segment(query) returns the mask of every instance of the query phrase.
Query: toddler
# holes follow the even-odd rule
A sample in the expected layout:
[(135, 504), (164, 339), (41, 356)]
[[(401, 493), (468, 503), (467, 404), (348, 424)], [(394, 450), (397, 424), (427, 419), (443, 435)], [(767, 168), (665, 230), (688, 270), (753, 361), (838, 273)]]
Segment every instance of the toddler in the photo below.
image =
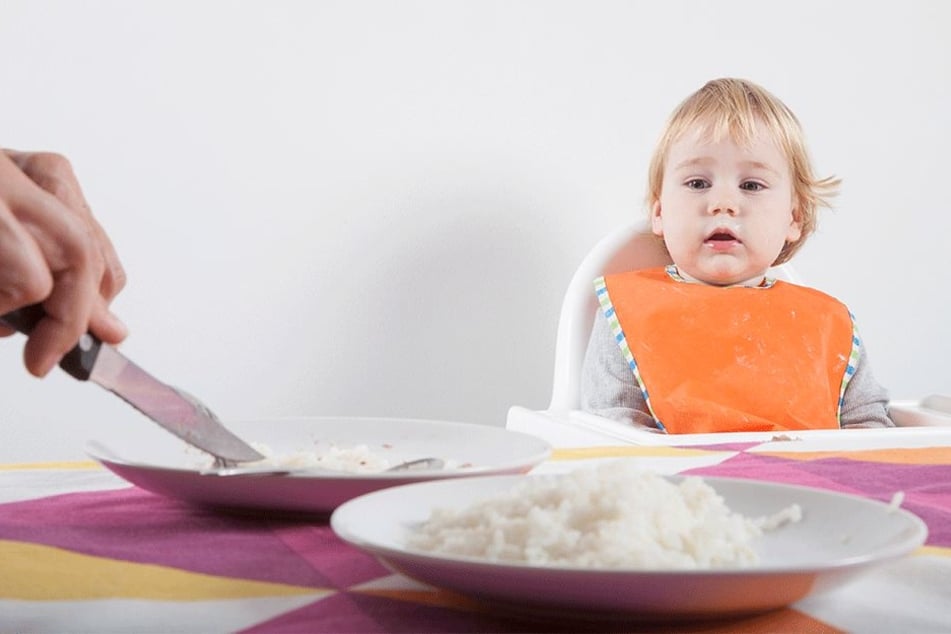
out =
[(798, 120), (781, 101), (756, 84), (741, 79), (720, 79), (709, 82), (675, 109), (653, 155), (649, 173), (648, 205), (651, 231), (663, 241), (674, 264), (602, 277), (594, 282), (603, 312), (595, 321), (582, 371), (582, 408), (590, 412), (668, 433), (692, 433), (893, 426), (887, 415), (887, 394), (874, 380), (850, 311), (838, 300), (819, 291), (769, 278), (767, 268), (788, 261), (815, 229), (817, 207), (827, 206), (840, 181), (815, 178)]

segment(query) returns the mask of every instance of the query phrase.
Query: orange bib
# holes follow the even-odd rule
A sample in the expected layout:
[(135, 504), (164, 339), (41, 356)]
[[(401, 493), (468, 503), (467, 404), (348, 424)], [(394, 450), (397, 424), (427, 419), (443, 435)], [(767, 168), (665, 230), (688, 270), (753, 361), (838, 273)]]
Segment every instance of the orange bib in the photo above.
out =
[(780, 281), (765, 287), (717, 287), (673, 279), (665, 267), (607, 276), (596, 282), (601, 302), (656, 421), (669, 433), (690, 433), (838, 428), (841, 397), (853, 370), (857, 343), (851, 314), (841, 302), (819, 291)]

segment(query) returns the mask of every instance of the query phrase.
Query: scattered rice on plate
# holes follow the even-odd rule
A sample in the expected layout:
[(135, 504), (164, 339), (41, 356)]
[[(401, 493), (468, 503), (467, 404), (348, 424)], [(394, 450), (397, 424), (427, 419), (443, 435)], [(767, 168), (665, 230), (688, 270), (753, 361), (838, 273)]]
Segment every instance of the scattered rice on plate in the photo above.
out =
[(266, 457), (262, 460), (246, 463), (242, 466), (257, 467), (269, 467), (293, 469), (301, 469), (316, 468), (355, 473), (372, 473), (381, 472), (392, 466), (390, 460), (370, 450), (367, 445), (358, 445), (347, 448), (331, 446), (319, 451), (300, 451), (284, 454), (277, 454), (267, 445), (251, 443), (254, 448)]

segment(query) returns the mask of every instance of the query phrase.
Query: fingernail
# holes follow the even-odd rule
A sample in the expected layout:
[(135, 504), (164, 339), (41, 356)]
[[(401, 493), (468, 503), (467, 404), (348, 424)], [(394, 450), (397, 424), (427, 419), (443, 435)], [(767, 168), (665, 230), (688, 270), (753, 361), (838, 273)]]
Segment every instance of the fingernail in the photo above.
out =
[(38, 378), (43, 378), (51, 371), (58, 361), (56, 358), (51, 357), (46, 359), (41, 363), (37, 364), (33, 372)]
[(115, 315), (109, 311), (108, 318), (110, 327), (114, 329), (121, 337), (121, 338), (125, 338), (128, 334), (129, 330), (125, 323)]

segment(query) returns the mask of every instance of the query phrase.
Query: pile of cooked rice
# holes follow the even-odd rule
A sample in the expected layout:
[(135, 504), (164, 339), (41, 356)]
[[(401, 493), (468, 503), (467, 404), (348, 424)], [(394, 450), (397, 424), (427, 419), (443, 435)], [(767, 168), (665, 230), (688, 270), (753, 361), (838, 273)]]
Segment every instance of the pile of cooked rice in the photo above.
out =
[(715, 490), (698, 477), (686, 477), (676, 484), (654, 473), (643, 471), (630, 461), (617, 460), (593, 469), (581, 469), (567, 474), (527, 477), (511, 489), (462, 509), (438, 509), (409, 536), (408, 546), (422, 551), (489, 560), (494, 562), (602, 568), (668, 569), (698, 569), (751, 566), (759, 560), (752, 543), (765, 531), (801, 518), (801, 511), (796, 504), (768, 518), (751, 519), (731, 511)]

